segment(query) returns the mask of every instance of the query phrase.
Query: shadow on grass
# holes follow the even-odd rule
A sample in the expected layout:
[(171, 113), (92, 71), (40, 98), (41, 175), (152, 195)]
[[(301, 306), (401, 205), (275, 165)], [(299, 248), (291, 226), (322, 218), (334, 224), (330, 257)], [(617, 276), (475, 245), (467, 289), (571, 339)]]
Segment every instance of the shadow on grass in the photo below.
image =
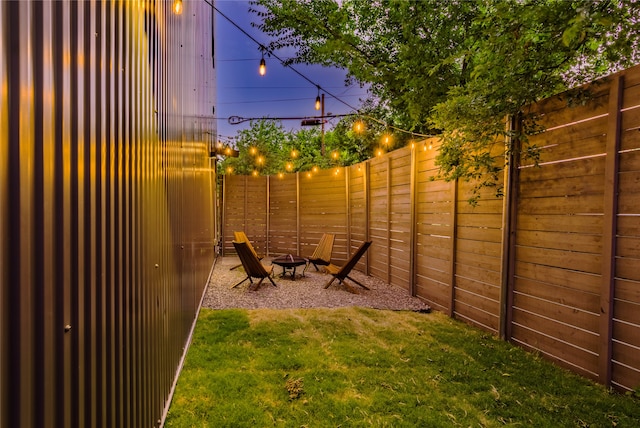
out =
[(640, 399), (612, 393), (601, 386), (552, 365), (525, 351), (438, 313), (429, 314), (356, 308), (333, 309), (251, 310), (202, 310), (191, 345), (166, 422), (167, 427), (307, 426), (312, 427), (358, 426), (426, 427), (457, 426), (636, 427), (640, 425)]

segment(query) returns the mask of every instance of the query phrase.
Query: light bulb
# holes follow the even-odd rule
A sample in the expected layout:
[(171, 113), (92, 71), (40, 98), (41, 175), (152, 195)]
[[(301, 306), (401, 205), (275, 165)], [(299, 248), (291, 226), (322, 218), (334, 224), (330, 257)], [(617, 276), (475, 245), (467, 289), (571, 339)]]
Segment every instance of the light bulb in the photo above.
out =
[(321, 106), (321, 99), (319, 95), (316, 97), (315, 104), (315, 108), (316, 110), (320, 110)]
[(172, 7), (172, 9), (173, 13), (177, 15), (181, 15), (183, 10), (183, 7), (182, 0), (174, 0)]
[(263, 76), (266, 74), (266, 63), (264, 58), (263, 57), (260, 61), (259, 69), (259, 73), (262, 77)]

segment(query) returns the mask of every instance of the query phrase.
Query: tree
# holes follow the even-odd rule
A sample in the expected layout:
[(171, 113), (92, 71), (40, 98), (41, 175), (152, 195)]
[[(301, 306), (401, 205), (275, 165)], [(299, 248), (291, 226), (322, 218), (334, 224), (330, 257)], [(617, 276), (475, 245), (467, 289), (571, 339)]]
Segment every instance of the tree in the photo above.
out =
[[(288, 62), (339, 66), (348, 70), (350, 78), (368, 84), (383, 109), (388, 109), (392, 126), (424, 133), (438, 132), (443, 143), (437, 161), (445, 178), (482, 178), (482, 184), (491, 184), (499, 167), (490, 151), (496, 141), (504, 141), (506, 116), (526, 114), (524, 107), (530, 103), (640, 61), (640, 2), (636, 0), (477, 0), (429, 0), (417, 1), (395, 0), (256, 0), (251, 8), (261, 21), (255, 25), (274, 39), (267, 49), (294, 48), (295, 54)], [(524, 127), (522, 135), (512, 135), (523, 140), (526, 148), (526, 135), (531, 129)], [(524, 121), (535, 125), (535, 119)]]
[(263, 119), (250, 122), (250, 128), (239, 131), (236, 138), (236, 148), (240, 155), (236, 158), (227, 158), (218, 165), (219, 173), (223, 174), (231, 172), (235, 174), (247, 175), (252, 174), (275, 174), (283, 169), (283, 156), (284, 142), (287, 135), (279, 121), (268, 119)]

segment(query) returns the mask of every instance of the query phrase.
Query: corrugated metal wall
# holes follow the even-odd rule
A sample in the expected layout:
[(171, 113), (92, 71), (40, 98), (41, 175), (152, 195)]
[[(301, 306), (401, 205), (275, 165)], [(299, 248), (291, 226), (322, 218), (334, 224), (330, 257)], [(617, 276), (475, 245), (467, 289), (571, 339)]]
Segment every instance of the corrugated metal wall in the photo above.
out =
[(0, 427), (158, 427), (214, 258), (214, 178), (205, 135), (216, 134), (210, 117), (215, 91), (215, 74), (213, 58), (213, 10), (203, 2), (185, 2), (182, 16), (170, 14), (170, 1), (40, 2), (0, 2), (0, 359)]
[[(532, 350), (571, 370), (624, 391), (640, 387), (640, 247), (640, 65), (596, 82), (591, 102), (581, 106), (570, 106), (571, 94), (563, 94), (535, 105), (547, 130), (530, 138), (541, 148), (541, 163), (535, 167), (512, 159), (504, 174), (506, 197), (497, 197), (494, 189), (482, 190), (479, 205), (468, 204), (475, 183), (439, 181), (434, 160), (438, 149), (436, 140), (425, 141), (345, 169), (343, 177), (324, 170), (308, 179), (298, 173), (295, 178), (251, 177), (254, 188), (262, 182), (262, 190), (275, 189), (287, 199), (260, 194), (260, 202), (255, 204), (242, 177), (225, 177), (228, 193), (243, 201), (244, 206), (227, 215), (224, 228), (232, 231), (246, 226), (270, 247), (272, 227), (277, 229), (278, 252), (297, 252), (308, 256), (324, 231), (337, 232), (341, 242), (349, 242), (346, 251), (352, 251), (363, 238), (373, 240), (365, 271), (422, 298), (436, 309)], [(243, 217), (242, 209), (250, 209), (253, 219), (271, 213), (259, 225), (232, 221)], [(345, 247), (337, 247), (333, 254), (333, 262), (340, 263), (346, 259)], [(497, 142), (495, 156), (502, 160), (504, 144)], [(265, 208), (265, 200), (278, 202)], [(296, 242), (308, 243), (300, 249)]]

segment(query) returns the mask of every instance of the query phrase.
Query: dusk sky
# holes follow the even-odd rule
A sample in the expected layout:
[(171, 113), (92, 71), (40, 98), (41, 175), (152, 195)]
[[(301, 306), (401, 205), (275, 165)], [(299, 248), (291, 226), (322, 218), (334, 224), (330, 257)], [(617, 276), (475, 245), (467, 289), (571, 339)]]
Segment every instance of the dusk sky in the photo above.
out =
[[(216, 12), (216, 41), (215, 52), (217, 64), (217, 101), (215, 113), (220, 139), (225, 140), (236, 135), (237, 131), (249, 127), (249, 122), (231, 126), (226, 119), (231, 116), (238, 116), (246, 118), (275, 117), (310, 117), (321, 114), (313, 107), (318, 91), (316, 84), (325, 90), (325, 113), (342, 114), (353, 111), (345, 103), (356, 108), (360, 107), (360, 99), (366, 98), (366, 89), (353, 85), (347, 88), (344, 84), (345, 71), (317, 66), (293, 65), (295, 69), (308, 79), (302, 77), (288, 67), (284, 67), (275, 57), (265, 54), (267, 69), (265, 76), (259, 76), (258, 69), (261, 56), (259, 45), (237, 28), (220, 14)], [(257, 15), (249, 13), (249, 1), (223, 1), (217, 0), (215, 4), (216, 8), (259, 42), (266, 46), (270, 41), (266, 35), (250, 25), (257, 20)], [(299, 129), (301, 119), (281, 121), (285, 129)], [(292, 53), (274, 52), (279, 57), (286, 60)], [(332, 119), (326, 126), (329, 130), (339, 119)], [(330, 95), (335, 95), (338, 100)]]

